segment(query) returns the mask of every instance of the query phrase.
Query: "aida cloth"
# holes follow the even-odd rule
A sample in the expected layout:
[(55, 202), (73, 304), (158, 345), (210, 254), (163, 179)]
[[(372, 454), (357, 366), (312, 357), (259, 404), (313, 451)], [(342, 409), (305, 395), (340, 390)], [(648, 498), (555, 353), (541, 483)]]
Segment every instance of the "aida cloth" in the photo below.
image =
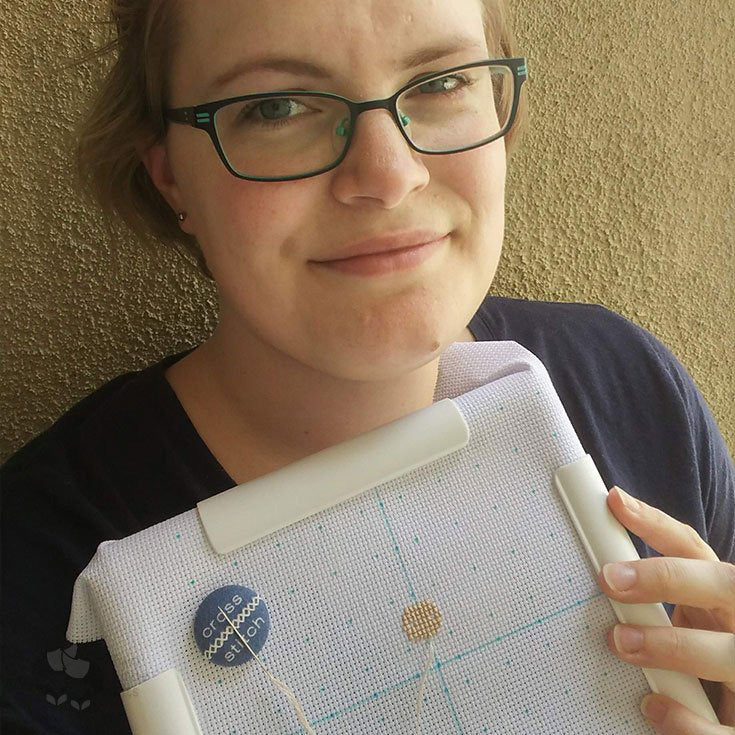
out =
[(239, 584), (257, 592), (268, 606), (271, 630), (258, 658), (293, 691), (318, 735), (407, 735), (414, 732), (415, 702), (429, 643), (426, 638), (406, 631), (427, 630), (435, 650), (424, 688), (420, 732), (427, 735), (562, 733), (652, 733), (637, 705), (649, 688), (641, 669), (619, 660), (607, 649), (605, 632), (618, 621), (552, 482), (554, 471), (586, 454), (541, 362), (517, 342), (454, 343), (441, 355), (435, 399), (451, 398), (470, 427), (470, 442), (462, 448), (229, 553), (218, 555), (209, 545), (196, 508), (123, 539), (103, 542), (75, 582), (67, 639), (79, 643), (104, 638), (124, 690), (174, 667), (181, 673), (205, 735), (254, 733), (294, 735), (304, 732), (290, 704), (255, 661), (229, 668), (207, 661), (195, 642), (192, 625), (200, 602), (214, 589)]

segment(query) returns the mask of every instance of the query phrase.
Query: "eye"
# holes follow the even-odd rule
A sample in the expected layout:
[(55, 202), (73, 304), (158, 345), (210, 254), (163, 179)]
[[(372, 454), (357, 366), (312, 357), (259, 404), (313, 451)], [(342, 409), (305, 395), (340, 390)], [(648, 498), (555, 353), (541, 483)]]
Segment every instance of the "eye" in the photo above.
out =
[(246, 120), (258, 123), (276, 123), (288, 120), (296, 116), (306, 109), (305, 105), (293, 98), (269, 98), (267, 99), (254, 101), (249, 104), (242, 107), (239, 117), (242, 120)]
[(451, 92), (461, 87), (466, 83), (466, 79), (461, 75), (451, 75), (443, 77), (418, 85), (417, 88), (423, 92), (431, 93), (442, 92)]

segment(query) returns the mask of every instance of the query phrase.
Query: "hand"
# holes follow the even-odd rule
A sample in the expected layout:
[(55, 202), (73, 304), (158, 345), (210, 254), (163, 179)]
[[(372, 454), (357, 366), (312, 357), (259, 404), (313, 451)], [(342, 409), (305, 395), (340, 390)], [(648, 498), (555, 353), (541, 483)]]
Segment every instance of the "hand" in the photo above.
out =
[[(607, 497), (608, 507), (620, 523), (663, 556), (623, 563), (636, 572), (636, 578), (626, 591), (617, 591), (609, 584), (601, 570), (597, 580), (606, 596), (622, 603), (666, 602), (676, 604), (671, 626), (616, 626), (608, 632), (608, 647), (622, 660), (641, 667), (665, 669), (687, 673), (720, 685), (710, 685), (707, 692), (721, 724), (715, 725), (668, 696), (651, 694), (644, 698), (641, 709), (661, 735), (723, 735), (735, 732), (735, 710), (735, 565), (720, 561), (715, 553), (693, 529), (654, 507), (638, 501), (613, 486)], [(615, 634), (623, 628), (629, 628), (642, 634), (641, 644), (634, 653), (626, 653), (618, 649)], [(649, 703), (662, 705), (660, 716), (651, 716), (642, 706)], [(604, 572), (608, 574), (613, 565), (605, 565)]]

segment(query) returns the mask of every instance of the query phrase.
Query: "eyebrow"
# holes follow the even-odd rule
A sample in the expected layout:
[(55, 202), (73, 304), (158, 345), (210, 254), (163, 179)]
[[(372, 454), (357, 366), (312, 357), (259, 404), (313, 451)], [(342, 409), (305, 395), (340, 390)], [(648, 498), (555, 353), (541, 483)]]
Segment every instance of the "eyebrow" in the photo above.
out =
[[(295, 75), (311, 77), (317, 79), (328, 79), (332, 76), (328, 69), (308, 61), (291, 57), (267, 57), (254, 60), (243, 60), (211, 81), (207, 88), (210, 92), (219, 89), (236, 78), (256, 72), (268, 70), (289, 73)], [(470, 37), (459, 35), (454, 35), (437, 44), (415, 51), (403, 58), (399, 65), (401, 72), (436, 60), (478, 45), (478, 40)]]

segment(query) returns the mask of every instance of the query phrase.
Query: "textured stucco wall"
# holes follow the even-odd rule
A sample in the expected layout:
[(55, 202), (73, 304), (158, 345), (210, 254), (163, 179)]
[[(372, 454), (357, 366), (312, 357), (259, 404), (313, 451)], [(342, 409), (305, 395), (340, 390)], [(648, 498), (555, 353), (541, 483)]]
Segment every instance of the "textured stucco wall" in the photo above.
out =
[[(508, 177), (505, 250), (492, 292), (535, 299), (602, 303), (645, 327), (662, 340), (687, 367), (713, 410), (732, 452), (735, 445), (734, 361), (735, 247), (735, 103), (735, 4), (731, 0), (555, 1), (510, 0), (521, 52), (529, 61), (530, 128), (522, 151), (511, 161)], [(214, 326), (213, 290), (174, 254), (142, 250), (122, 228), (105, 229), (99, 214), (83, 204), (70, 184), (69, 130), (100, 66), (93, 63), (74, 73), (53, 74), (57, 62), (90, 47), (100, 33), (89, 22), (104, 13), (103, 1), (4, 0), (0, 6), (0, 89), (2, 105), (0, 199), (0, 296), (2, 300), (0, 410), (3, 417), (0, 460), (47, 426), (68, 407), (108, 379), (202, 340)]]

